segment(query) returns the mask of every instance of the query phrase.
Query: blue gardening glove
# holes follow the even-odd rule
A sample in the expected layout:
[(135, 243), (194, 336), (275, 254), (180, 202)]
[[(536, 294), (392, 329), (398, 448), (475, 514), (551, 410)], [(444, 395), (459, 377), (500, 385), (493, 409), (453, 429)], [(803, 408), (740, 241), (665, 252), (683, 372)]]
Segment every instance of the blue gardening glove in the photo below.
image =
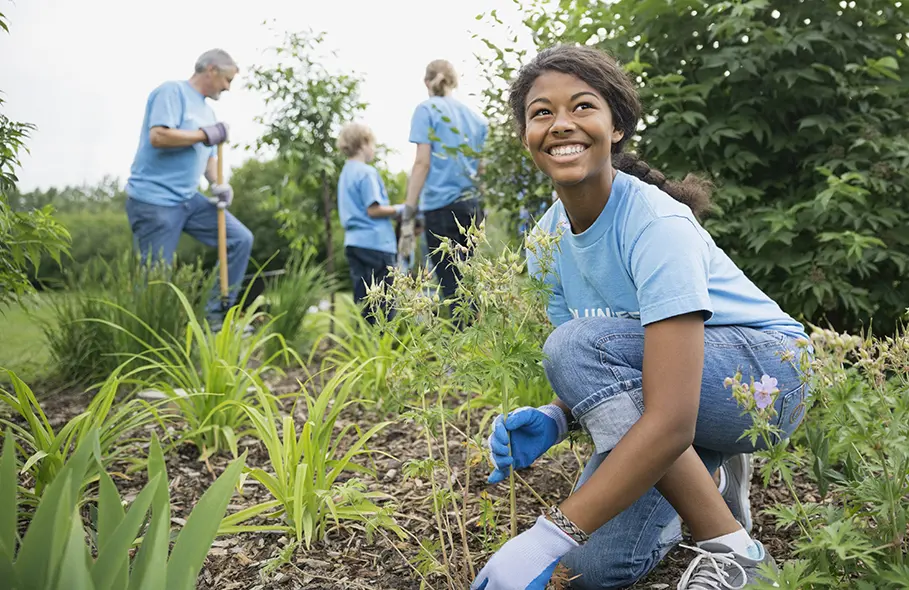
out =
[(232, 187), (228, 184), (213, 184), (211, 187), (211, 191), (214, 196), (209, 198), (209, 201), (220, 208), (228, 207), (232, 203), (233, 195)]
[(544, 590), (561, 558), (568, 552), (580, 545), (544, 516), (540, 516), (534, 526), (506, 543), (497, 551), (479, 573), (469, 590)]
[[(509, 414), (507, 421), (500, 415), (495, 418), (488, 441), (492, 461), (496, 467), (488, 478), (488, 483), (498, 483), (506, 478), (512, 465), (518, 470), (528, 467), (552, 446), (566, 437), (568, 428), (567, 419), (562, 409), (552, 403), (538, 408), (524, 407), (516, 409)], [(509, 443), (511, 447), (509, 454)]]
[(214, 146), (223, 143), (228, 140), (229, 134), (229, 126), (225, 123), (219, 122), (212, 125), (199, 128), (205, 133), (206, 139), (202, 142), (207, 146)]

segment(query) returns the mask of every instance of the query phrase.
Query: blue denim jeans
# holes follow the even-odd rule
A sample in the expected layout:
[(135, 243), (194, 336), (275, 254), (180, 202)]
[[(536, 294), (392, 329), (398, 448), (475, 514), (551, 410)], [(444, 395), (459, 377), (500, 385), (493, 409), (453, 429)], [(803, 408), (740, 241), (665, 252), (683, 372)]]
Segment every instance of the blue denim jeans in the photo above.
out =
[[(173, 260), (181, 233), (185, 232), (207, 246), (217, 247), (217, 207), (197, 192), (191, 199), (173, 207), (153, 205), (131, 198), (127, 199), (126, 210), (135, 244), (144, 260), (163, 260), (169, 262)], [(226, 225), (229, 293), (229, 305), (234, 305), (247, 268), (253, 241), (253, 234), (229, 212), (226, 212)], [(216, 283), (206, 306), (206, 311), (210, 324), (219, 326), (223, 318), (220, 300), (220, 285)]]
[[(392, 277), (389, 272), (389, 267), (395, 267), (397, 255), (377, 250), (352, 246), (345, 246), (345, 254), (349, 264), (350, 274), (353, 287), (353, 299), (356, 304), (361, 304), (366, 297), (368, 285), (375, 283), (383, 283), (387, 286), (391, 284)], [(377, 322), (374, 314), (376, 310), (364, 304), (361, 310), (361, 315), (373, 326)], [(384, 314), (389, 312), (387, 305), (380, 305)]]
[[(560, 400), (564, 402), (593, 440), (595, 453), (586, 466), (578, 484), (582, 486), (624, 435), (642, 415), (644, 408), (642, 381), (644, 329), (638, 320), (599, 317), (576, 319), (563, 324), (550, 335), (544, 348), (547, 358), (544, 364), (548, 378)], [(794, 340), (782, 333), (730, 326), (705, 328), (705, 354), (700, 401), (694, 445), (706, 468), (712, 473), (731, 455), (756, 451), (747, 438), (739, 439), (752, 424), (750, 416), (744, 415), (723, 382), (740, 370), (744, 381), (767, 374), (778, 379), (779, 393), (775, 402), (777, 426), (789, 437), (804, 417), (806, 390), (795, 363), (780, 359), (783, 352), (798, 352)], [(561, 562), (580, 578), (572, 582), (572, 588), (587, 589), (622, 588), (635, 582), (649, 572), (681, 539), (681, 524), (677, 513), (656, 489), (652, 488), (626, 510), (593, 533), (586, 544), (568, 553)]]

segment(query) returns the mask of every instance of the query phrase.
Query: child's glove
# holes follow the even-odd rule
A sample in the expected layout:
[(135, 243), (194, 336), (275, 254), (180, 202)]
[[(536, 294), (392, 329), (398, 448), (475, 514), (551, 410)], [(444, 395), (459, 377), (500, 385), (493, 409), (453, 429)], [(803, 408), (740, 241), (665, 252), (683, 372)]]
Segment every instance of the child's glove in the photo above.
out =
[[(567, 419), (562, 409), (552, 403), (538, 408), (524, 407), (513, 410), (505, 421), (501, 414), (495, 418), (488, 441), (492, 460), (496, 467), (488, 478), (488, 483), (498, 483), (505, 479), (512, 465), (518, 470), (529, 466), (552, 446), (566, 437), (568, 428)], [(512, 450), (509, 455), (509, 443)]]
[(561, 558), (579, 544), (544, 516), (540, 516), (534, 526), (506, 543), (497, 551), (479, 573), (469, 590), (544, 590)]

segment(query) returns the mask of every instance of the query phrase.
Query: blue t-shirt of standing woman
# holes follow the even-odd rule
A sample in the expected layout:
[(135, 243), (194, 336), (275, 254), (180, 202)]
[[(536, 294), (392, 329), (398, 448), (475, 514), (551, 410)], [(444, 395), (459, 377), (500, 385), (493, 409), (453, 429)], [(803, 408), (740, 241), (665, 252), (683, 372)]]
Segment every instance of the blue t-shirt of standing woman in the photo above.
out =
[(416, 144), (430, 144), (432, 152), (430, 169), (420, 196), (420, 211), (429, 211), (442, 208), (450, 204), (474, 187), (480, 161), (476, 154), (482, 151), (488, 132), (487, 121), (452, 96), (434, 96), (420, 104), (413, 114), (409, 141)]

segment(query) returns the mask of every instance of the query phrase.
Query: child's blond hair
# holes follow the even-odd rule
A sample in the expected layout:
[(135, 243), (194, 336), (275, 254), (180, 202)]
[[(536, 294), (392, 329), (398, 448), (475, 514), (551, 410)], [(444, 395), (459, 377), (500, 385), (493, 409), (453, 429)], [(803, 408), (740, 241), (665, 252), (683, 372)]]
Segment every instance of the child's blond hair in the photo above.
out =
[(337, 145), (344, 155), (350, 158), (358, 154), (363, 147), (370, 143), (375, 141), (375, 137), (371, 129), (363, 123), (356, 122), (347, 124), (340, 131), (337, 141)]

